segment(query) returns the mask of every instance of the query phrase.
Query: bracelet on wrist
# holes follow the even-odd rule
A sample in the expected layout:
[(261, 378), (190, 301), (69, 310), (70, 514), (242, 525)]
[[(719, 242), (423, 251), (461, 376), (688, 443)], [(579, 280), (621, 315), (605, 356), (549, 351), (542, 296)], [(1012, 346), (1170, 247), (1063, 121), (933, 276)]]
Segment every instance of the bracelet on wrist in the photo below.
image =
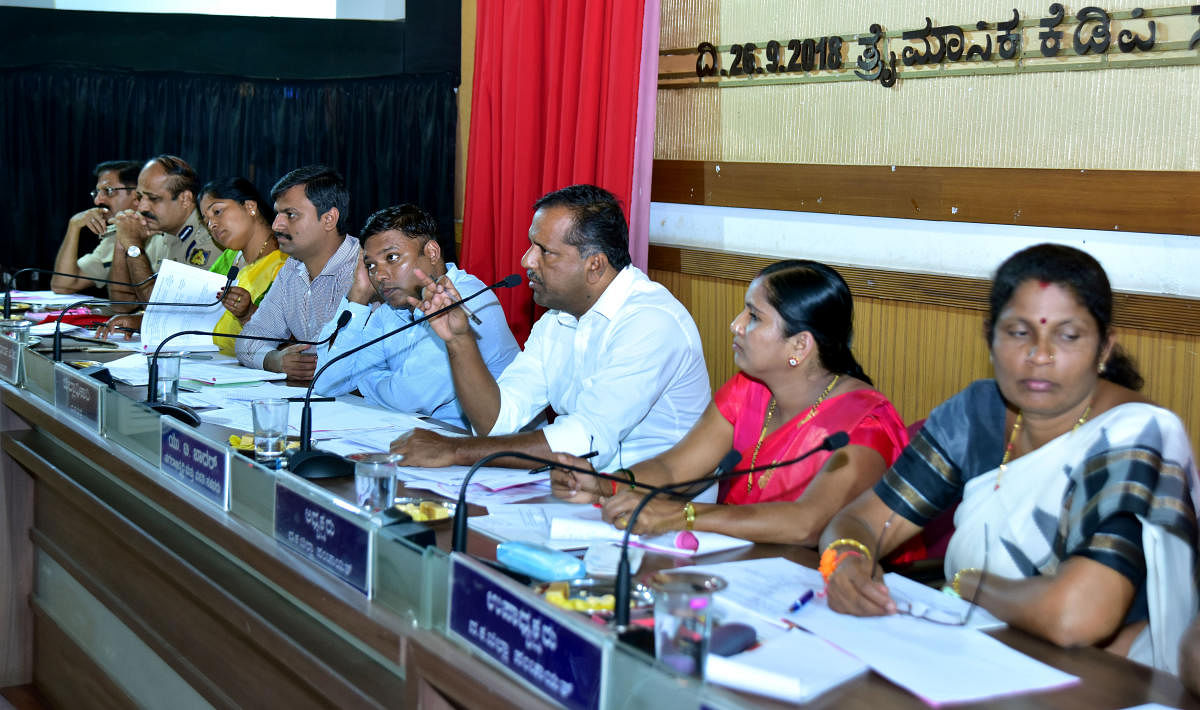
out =
[(839, 547), (848, 547), (858, 551), (868, 562), (873, 561), (873, 555), (865, 544), (857, 540), (850, 538), (840, 538), (828, 544), (825, 549), (826, 552)]
[(684, 505), (683, 510), (686, 530), (690, 531), (694, 530), (694, 524), (696, 517), (696, 512), (693, 503), (689, 501)]
[(961, 587), (960, 587), (963, 574), (974, 572), (981, 572), (980, 568), (971, 568), (964, 568), (957, 571), (954, 575), (951, 583), (951, 587), (955, 596), (962, 598)]
[(629, 484), (630, 490), (636, 490), (636, 481), (633, 473), (630, 469), (626, 468), (619, 468), (613, 473), (619, 474), (623, 474), (627, 476)]
[(864, 557), (861, 553), (853, 549), (839, 552), (830, 546), (822, 554), (819, 566), (819, 570), (826, 585), (840, 564), (850, 557)]

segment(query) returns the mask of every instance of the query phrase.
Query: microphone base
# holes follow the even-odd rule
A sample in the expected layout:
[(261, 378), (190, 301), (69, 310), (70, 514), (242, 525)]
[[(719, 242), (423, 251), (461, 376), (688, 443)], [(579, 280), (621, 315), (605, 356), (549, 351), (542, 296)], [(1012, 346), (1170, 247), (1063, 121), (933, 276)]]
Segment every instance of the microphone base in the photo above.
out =
[(162, 402), (147, 402), (144, 403), (158, 413), (172, 417), (190, 426), (195, 427), (199, 426), (201, 422), (200, 416), (189, 406), (182, 404), (170, 404)]
[(308, 479), (320, 479), (352, 476), (354, 472), (354, 463), (338, 455), (316, 449), (291, 451), (286, 454), (288, 461), (288, 470), (297, 476)]

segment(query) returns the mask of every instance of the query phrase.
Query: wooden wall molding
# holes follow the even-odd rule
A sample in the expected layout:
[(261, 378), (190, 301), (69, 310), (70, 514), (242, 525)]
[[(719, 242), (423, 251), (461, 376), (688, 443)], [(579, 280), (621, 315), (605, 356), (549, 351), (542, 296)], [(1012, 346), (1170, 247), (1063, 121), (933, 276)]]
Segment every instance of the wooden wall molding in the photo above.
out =
[(651, 200), (661, 202), (959, 222), (1200, 235), (1200, 171), (1146, 171), (789, 164), (658, 159), (654, 161)]
[[(986, 311), (990, 281), (985, 279), (896, 271), (831, 264), (846, 280), (854, 296), (980, 311)], [(1114, 322), (1117, 326), (1170, 333), (1200, 336), (1200, 299), (1118, 292), (1114, 296)], [(720, 278), (749, 282), (764, 267), (779, 260), (775, 258), (686, 248), (649, 245), (649, 269), (698, 276)]]

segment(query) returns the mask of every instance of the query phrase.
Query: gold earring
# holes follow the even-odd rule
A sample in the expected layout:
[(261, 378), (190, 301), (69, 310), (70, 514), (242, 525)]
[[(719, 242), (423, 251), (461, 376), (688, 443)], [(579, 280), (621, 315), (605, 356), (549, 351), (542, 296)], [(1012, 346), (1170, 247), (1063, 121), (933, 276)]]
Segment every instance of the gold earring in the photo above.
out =
[(793, 368), (798, 366), (799, 362), (796, 357), (793, 356), (788, 358), (788, 365)]
[(1100, 363), (1097, 369), (1098, 374), (1103, 375), (1106, 369), (1106, 364), (1102, 362), (1103, 363)]

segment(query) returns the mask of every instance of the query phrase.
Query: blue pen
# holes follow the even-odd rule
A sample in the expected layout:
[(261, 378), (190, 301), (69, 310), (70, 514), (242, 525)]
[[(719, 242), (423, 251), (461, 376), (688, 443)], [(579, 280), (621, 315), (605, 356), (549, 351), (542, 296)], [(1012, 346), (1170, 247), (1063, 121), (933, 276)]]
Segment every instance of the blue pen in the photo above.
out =
[(803, 594), (794, 602), (793, 602), (789, 608), (789, 613), (793, 613), (799, 610), (813, 599), (815, 595), (814, 591), (810, 589)]

